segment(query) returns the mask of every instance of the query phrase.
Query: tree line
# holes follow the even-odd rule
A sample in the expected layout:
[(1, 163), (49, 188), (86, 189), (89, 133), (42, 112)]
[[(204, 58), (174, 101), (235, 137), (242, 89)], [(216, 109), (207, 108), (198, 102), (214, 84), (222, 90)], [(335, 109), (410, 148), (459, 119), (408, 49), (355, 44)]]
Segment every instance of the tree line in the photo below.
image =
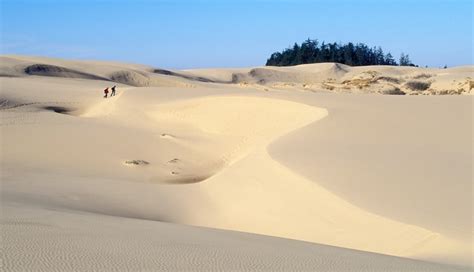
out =
[(286, 49), (281, 52), (275, 52), (267, 59), (266, 66), (287, 66), (312, 63), (335, 62), (352, 66), (375, 65), (388, 65), (415, 66), (410, 60), (408, 54), (401, 53), (398, 64), (390, 52), (385, 54), (380, 46), (371, 48), (362, 43), (355, 44), (351, 42), (345, 44), (320, 42), (317, 40), (307, 39), (300, 46), (297, 42), (291, 47)]

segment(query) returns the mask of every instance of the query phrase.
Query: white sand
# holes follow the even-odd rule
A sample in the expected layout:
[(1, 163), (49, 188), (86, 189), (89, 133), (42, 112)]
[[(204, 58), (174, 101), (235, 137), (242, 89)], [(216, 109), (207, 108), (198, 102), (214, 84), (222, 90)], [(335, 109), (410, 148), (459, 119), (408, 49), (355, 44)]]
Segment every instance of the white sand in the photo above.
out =
[[(72, 61), (20, 56), (4, 56), (0, 64), (1, 86), (2, 237), (4, 244), (4, 269), (17, 271), (112, 270), (194, 270), (423, 271), (455, 271), (472, 264), (472, 96), (400, 96), (327, 94), (331, 92), (379, 93), (386, 87), (379, 77), (395, 77), (403, 82), (392, 85), (408, 94), (473, 93), (469, 86), (473, 67), (434, 69), (403, 67), (350, 67), (332, 64), (319, 64), (280, 68), (193, 70), (154, 73), (152, 67), (106, 62)], [(430, 90), (408, 91), (404, 84), (423, 73), (430, 73)], [(117, 84), (117, 97), (101, 98), (103, 88)], [(312, 242), (308, 243), (261, 235), (274, 236)], [(323, 90), (327, 84), (335, 86), (332, 90)]]

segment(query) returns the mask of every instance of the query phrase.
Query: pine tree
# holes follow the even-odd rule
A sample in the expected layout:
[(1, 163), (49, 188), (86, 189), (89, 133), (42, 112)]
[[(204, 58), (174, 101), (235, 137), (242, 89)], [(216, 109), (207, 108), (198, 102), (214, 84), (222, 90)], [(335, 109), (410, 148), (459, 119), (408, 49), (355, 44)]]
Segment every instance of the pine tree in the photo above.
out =
[(407, 54), (401, 53), (400, 60), (400, 66), (414, 66), (411, 62), (409, 58), (409, 55)]
[(302, 64), (311, 63), (313, 58), (314, 52), (314, 42), (308, 38), (305, 42), (303, 42), (300, 49), (301, 53), (301, 62)]
[(348, 43), (348, 44), (344, 46), (344, 61), (343, 63), (350, 65), (355, 65), (354, 60), (354, 54), (355, 56), (354, 50), (354, 46), (352, 43)]
[(384, 58), (384, 54), (382, 48), (379, 46), (375, 51), (375, 65), (382, 65), (386, 64)]
[(387, 53), (385, 56), (384, 64), (387, 65), (397, 65), (397, 64), (391, 53)]
[(301, 64), (301, 57), (302, 59), (300, 47), (296, 42), (293, 46), (292, 52), (291, 55), (291, 65), (296, 65)]

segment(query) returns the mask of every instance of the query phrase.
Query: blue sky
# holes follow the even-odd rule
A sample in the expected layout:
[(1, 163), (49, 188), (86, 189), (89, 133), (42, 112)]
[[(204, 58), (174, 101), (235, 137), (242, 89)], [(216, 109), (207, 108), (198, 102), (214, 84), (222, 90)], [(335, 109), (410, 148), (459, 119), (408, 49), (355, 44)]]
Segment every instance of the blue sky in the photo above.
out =
[(473, 5), (470, 0), (398, 0), (325, 1), (291, 0), (191, 1), (113, 0), (1, 0), (1, 54), (24, 54), (79, 59), (113, 60), (147, 64), (165, 68), (230, 67), (263, 65), (272, 52), (279, 51), (296, 42), (300, 43), (308, 37), (328, 42), (363, 42), (370, 46), (380, 46), (398, 58), (401, 52), (408, 53), (415, 64), (439, 67), (473, 64)]

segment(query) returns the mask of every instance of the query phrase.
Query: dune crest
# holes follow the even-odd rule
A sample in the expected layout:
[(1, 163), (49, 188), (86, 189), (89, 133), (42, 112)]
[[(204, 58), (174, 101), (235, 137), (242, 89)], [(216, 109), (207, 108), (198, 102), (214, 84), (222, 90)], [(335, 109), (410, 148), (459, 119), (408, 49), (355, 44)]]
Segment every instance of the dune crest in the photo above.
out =
[(133, 86), (138, 87), (145, 87), (150, 85), (151, 83), (150, 79), (145, 73), (141, 73), (134, 71), (129, 71), (123, 70), (125, 71), (119, 71), (115, 72), (110, 75), (110, 80), (114, 81), (115, 82)]
[(27, 66), (24, 70), (26, 74), (30, 75), (43, 76), (58, 77), (73, 78), (77, 78), (97, 80), (108, 80), (108, 79), (91, 74), (63, 67), (53, 65), (43, 64), (32, 64), (34, 65)]

